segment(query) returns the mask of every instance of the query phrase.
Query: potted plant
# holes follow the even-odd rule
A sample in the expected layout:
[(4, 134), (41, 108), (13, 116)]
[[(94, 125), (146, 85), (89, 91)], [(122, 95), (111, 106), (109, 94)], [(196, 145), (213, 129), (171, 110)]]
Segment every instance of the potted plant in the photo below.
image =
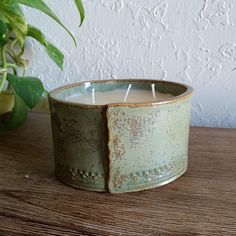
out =
[[(25, 43), (27, 38), (30, 37), (36, 40), (45, 48), (48, 55), (56, 64), (61, 69), (63, 69), (64, 56), (62, 52), (46, 39), (45, 35), (37, 28), (27, 23), (21, 7), (23, 5), (36, 9), (49, 16), (59, 24), (71, 36), (76, 46), (76, 41), (71, 33), (60, 20), (46, 4), (43, 0), (0, 0), (0, 130), (7, 130), (16, 128), (22, 124), (25, 120), (29, 111), (38, 103), (43, 94), (47, 95), (47, 94), (42, 83), (38, 78), (30, 76), (26, 76), (26, 68), (29, 63), (24, 57)], [(84, 19), (84, 8), (81, 0), (74, 0), (76, 6), (79, 12), (81, 20), (79, 25), (81, 25)]]

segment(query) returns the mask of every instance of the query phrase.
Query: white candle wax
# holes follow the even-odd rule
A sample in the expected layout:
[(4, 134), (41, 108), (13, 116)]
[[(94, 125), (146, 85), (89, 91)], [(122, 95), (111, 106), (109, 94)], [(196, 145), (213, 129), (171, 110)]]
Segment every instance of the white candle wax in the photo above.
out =
[[(174, 95), (168, 93), (164, 93), (156, 92), (155, 96), (153, 96), (153, 92), (150, 87), (150, 91), (146, 90), (136, 89), (131, 89), (128, 93), (127, 98), (126, 96), (127, 90), (123, 89), (119, 89), (110, 91), (94, 91), (94, 96), (93, 98), (93, 93), (89, 94), (76, 94), (72, 96), (66, 98), (67, 101), (75, 102), (76, 103), (89, 104), (102, 105), (114, 103), (137, 103), (152, 102), (163, 101), (168, 99), (174, 97)], [(126, 102), (124, 102), (125, 96), (126, 98)]]

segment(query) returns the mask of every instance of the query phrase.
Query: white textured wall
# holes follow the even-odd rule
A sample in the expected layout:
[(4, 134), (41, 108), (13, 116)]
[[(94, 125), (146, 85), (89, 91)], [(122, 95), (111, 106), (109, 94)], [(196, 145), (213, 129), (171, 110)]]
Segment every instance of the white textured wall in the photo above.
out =
[(78, 48), (74, 47), (71, 40), (62, 29), (47, 17), (33, 10), (26, 10), (31, 23), (41, 28), (57, 46), (61, 48), (65, 55), (65, 68), (62, 73), (48, 58), (41, 47), (33, 41), (29, 42), (27, 57), (32, 59), (29, 72), (41, 78), (47, 88), (51, 89), (64, 84), (93, 79), (102, 79), (136, 77), (169, 80), (187, 83), (193, 86), (195, 90), (192, 102), (193, 106), (192, 113), (192, 125), (224, 127), (236, 127), (236, 0), (230, 0), (108, 0), (84, 0), (86, 11), (86, 19), (82, 27), (78, 29), (79, 19), (72, 0), (47, 0), (46, 2), (50, 5), (71, 30), (78, 40)]

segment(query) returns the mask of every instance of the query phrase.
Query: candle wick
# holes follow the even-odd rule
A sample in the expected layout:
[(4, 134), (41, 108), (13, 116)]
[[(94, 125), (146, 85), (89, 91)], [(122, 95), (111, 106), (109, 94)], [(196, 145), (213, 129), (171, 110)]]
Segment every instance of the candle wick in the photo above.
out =
[(132, 86), (130, 83), (129, 85), (126, 92), (124, 99), (124, 102), (126, 102), (131, 88)]
[(93, 88), (92, 91), (92, 103), (94, 106), (95, 102), (95, 88)]
[(152, 94), (154, 101), (156, 99), (156, 95), (155, 84), (151, 84)]

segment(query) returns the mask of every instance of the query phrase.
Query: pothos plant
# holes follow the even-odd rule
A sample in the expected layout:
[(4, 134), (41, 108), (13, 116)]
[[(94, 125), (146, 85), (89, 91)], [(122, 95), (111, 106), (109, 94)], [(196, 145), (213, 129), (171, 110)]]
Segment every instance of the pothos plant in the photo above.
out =
[[(46, 36), (37, 28), (29, 24), (26, 20), (23, 12), (21, 8), (24, 5), (38, 10), (52, 18), (55, 21), (70, 35), (76, 46), (76, 41), (71, 33), (43, 0), (0, 0), (0, 131), (3, 130), (13, 129), (21, 125), (25, 120), (29, 110), (33, 108), (39, 101), (42, 95), (47, 93), (42, 83), (38, 78), (30, 76), (26, 76), (26, 67), (30, 64), (28, 60), (24, 58), (25, 44), (28, 37), (30, 37), (36, 40), (44, 47), (47, 54), (56, 64), (61, 69), (63, 69), (64, 56), (62, 52), (46, 39)], [(84, 8), (81, 0), (74, 0), (76, 6), (80, 15), (80, 26), (84, 19)]]

